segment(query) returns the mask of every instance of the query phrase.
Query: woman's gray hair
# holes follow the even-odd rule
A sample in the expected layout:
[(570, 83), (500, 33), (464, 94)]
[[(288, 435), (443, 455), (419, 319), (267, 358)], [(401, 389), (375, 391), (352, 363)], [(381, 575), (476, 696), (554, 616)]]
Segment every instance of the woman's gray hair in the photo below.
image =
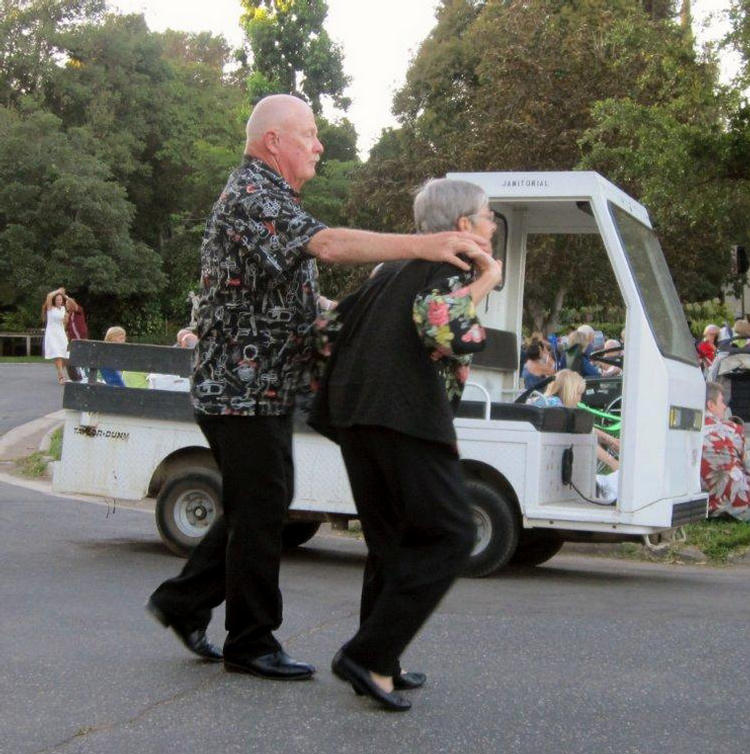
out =
[(418, 190), (413, 204), (415, 225), (418, 233), (428, 233), (455, 230), (458, 219), (463, 216), (469, 217), (478, 213), (488, 202), (488, 198), (484, 190), (475, 184), (466, 181), (442, 178), (428, 180)]

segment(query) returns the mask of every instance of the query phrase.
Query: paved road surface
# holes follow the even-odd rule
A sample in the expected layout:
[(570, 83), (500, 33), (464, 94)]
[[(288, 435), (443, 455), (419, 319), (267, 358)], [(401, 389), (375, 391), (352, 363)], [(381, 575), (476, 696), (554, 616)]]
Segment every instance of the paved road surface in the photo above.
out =
[[(404, 658), (405, 667), (426, 670), (430, 682), (412, 694), (414, 709), (405, 715), (385, 714), (359, 698), (328, 671), (331, 655), (355, 628), (363, 545), (347, 538), (318, 538), (284, 560), (282, 578), (286, 607), (280, 638), (293, 654), (319, 665), (314, 681), (286, 684), (225, 673), (221, 667), (194, 661), (169, 633), (146, 618), (141, 606), (157, 582), (175, 573), (181, 561), (164, 552), (150, 514), (120, 508), (113, 514), (106, 507), (48, 497), (29, 490), (0, 484), (0, 633), (3, 649), (0, 670), (0, 751), (4, 754), (62, 754), (263, 753), (368, 754), (372, 752), (438, 753), (629, 754), (746, 754), (750, 737), (748, 651), (750, 568), (718, 570), (559, 556), (544, 567), (482, 580), (460, 580)], [(209, 634), (221, 642), (222, 616), (217, 613)]]
[(63, 387), (58, 384), (54, 366), (50, 363), (28, 363), (24, 364), (0, 363), (0, 383), (4, 387), (0, 394), (0, 435), (15, 427), (62, 408), (62, 399)]

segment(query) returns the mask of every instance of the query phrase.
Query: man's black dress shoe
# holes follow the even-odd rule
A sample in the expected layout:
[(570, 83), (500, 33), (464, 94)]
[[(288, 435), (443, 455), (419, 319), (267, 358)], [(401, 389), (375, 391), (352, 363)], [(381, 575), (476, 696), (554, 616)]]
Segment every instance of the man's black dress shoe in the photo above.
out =
[(278, 651), (249, 660), (234, 660), (224, 659), (224, 666), (227, 671), (234, 672), (246, 672), (264, 678), (276, 680), (305, 680), (311, 678), (316, 670), (313, 665), (295, 660), (290, 657), (282, 650)]
[(391, 711), (406, 711), (410, 709), (411, 703), (400, 695), (393, 692), (386, 692), (375, 683), (369, 671), (349, 658), (340, 650), (332, 661), (332, 672), (341, 679), (350, 683), (355, 692), (359, 695), (366, 695), (377, 701), (385, 709)]
[(187, 630), (169, 618), (159, 606), (150, 598), (145, 606), (148, 613), (162, 625), (166, 628), (171, 628), (186, 647), (192, 652), (203, 659), (219, 663), (224, 657), (220, 649), (208, 641), (205, 630)]
[(398, 675), (393, 676), (394, 689), (407, 690), (415, 689), (424, 685), (426, 681), (426, 676), (424, 673), (413, 671), (405, 672), (403, 671)]

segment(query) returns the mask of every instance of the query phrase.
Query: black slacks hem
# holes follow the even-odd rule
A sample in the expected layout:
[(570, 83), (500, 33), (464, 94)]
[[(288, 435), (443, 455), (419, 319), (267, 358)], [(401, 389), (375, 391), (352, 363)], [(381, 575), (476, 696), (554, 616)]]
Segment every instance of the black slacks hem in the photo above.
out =
[(192, 630), (205, 628), (209, 623), (212, 609), (226, 599), (226, 638), (224, 646), (225, 657), (238, 660), (250, 660), (281, 648), (273, 633), (282, 622), (282, 599), (278, 583), (282, 548), (281, 533), (294, 493), (294, 475), (292, 453), (292, 415), (251, 417), (237, 416), (199, 416), (197, 421), (209, 444), (222, 476), (222, 513), (193, 552), (179, 575), (164, 582), (152, 595), (152, 599), (171, 618)]
[(363, 582), (359, 631), (342, 648), (349, 657), (370, 670), (385, 675), (391, 675), (399, 671), (399, 657), (438, 604), (464, 566), (474, 543), (474, 525), (458, 457), (450, 446), (417, 438), (381, 427), (357, 426), (340, 430), (341, 448), (369, 552)]

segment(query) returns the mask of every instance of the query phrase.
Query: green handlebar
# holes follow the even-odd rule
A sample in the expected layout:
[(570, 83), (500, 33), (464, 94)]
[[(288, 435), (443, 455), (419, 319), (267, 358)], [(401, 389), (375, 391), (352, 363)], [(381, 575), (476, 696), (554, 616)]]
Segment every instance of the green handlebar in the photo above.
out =
[(618, 437), (621, 430), (621, 416), (609, 413), (589, 407), (583, 403), (578, 403), (576, 407), (583, 409), (592, 414), (597, 418), (604, 421), (598, 423), (595, 421), (594, 426), (601, 430)]

